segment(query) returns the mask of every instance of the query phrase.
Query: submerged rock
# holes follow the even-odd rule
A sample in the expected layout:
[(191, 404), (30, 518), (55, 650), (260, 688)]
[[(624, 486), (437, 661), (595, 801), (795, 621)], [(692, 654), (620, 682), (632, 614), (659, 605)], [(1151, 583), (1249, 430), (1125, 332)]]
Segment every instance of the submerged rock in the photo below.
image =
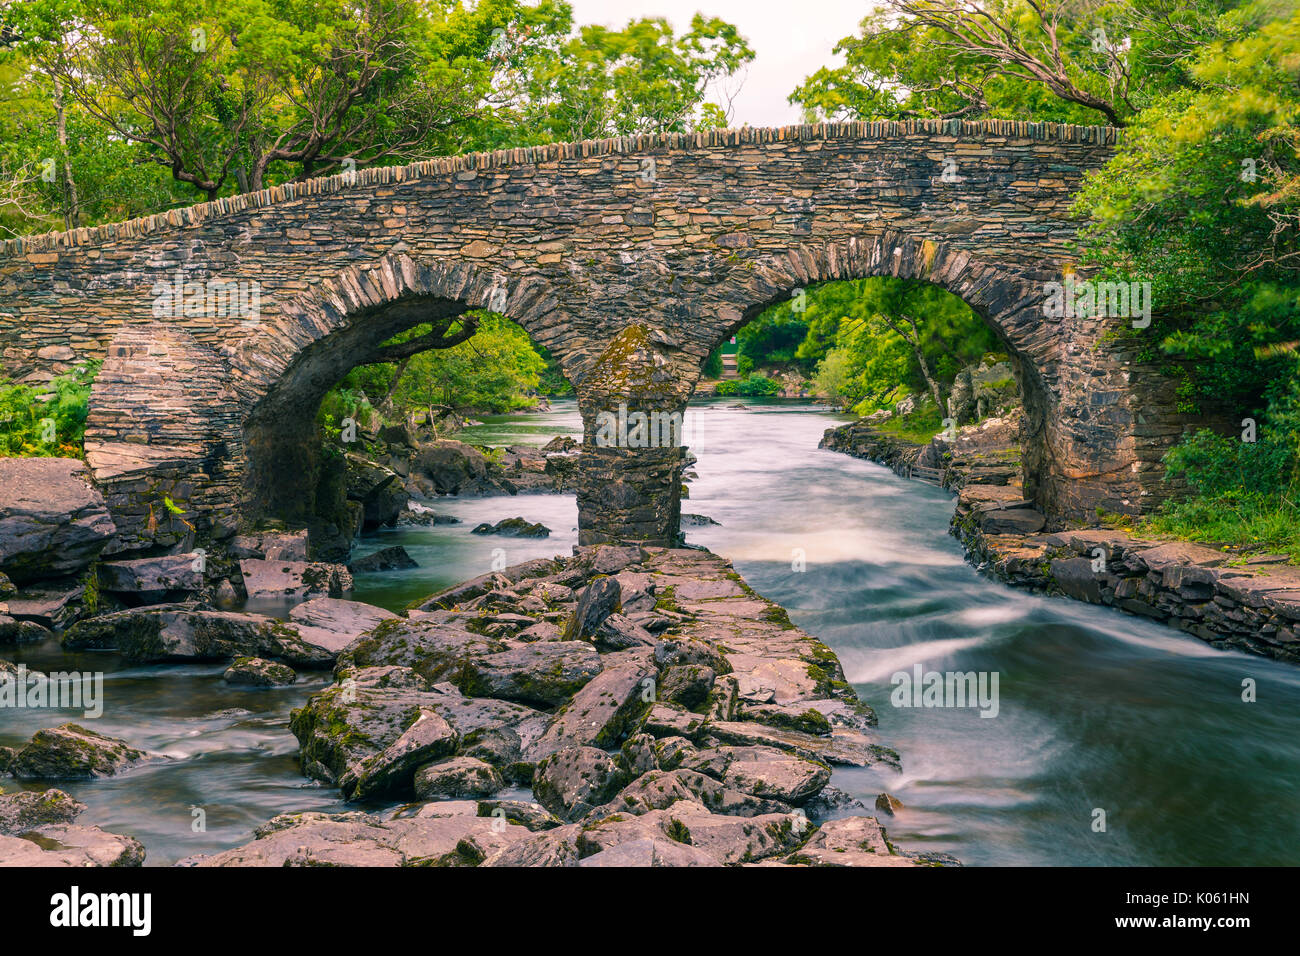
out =
[(404, 547), (398, 545), (384, 548), (364, 557), (352, 561), (350, 567), (353, 573), (362, 573), (410, 569), (420, 566), (410, 556)]
[(229, 684), (267, 687), (272, 686), (283, 686), (293, 684), (298, 678), (293, 669), (285, 665), (255, 657), (240, 657), (223, 673), (223, 679)]
[(131, 747), (126, 741), (106, 736), (68, 722), (55, 728), (38, 731), (27, 745), (19, 750), (9, 768), (14, 777), (24, 780), (55, 779), (86, 779), (115, 775), (146, 760), (149, 755)]
[(539, 523), (531, 523), (521, 517), (502, 519), (494, 525), (485, 522), (476, 526), (470, 533), (478, 535), (497, 535), (505, 537), (544, 538), (550, 535), (550, 529)]
[(44, 791), (22, 791), (11, 794), (0, 794), (0, 834), (15, 836), (40, 825), (70, 823), (87, 807), (61, 790), (51, 788)]

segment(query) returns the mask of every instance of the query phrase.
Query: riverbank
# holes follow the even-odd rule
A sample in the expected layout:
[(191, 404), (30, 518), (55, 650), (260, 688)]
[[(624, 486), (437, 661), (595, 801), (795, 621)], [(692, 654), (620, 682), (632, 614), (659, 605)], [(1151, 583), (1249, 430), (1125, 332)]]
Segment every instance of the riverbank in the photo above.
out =
[(905, 441), (858, 422), (827, 430), (820, 447), (877, 462), (908, 478), (917, 470), (938, 476), (936, 483), (958, 494), (950, 530), (975, 568), (1011, 586), (1115, 608), (1168, 625), (1221, 648), (1234, 648), (1292, 663), (1300, 663), (1300, 568), (1288, 565), (1286, 555), (1241, 555), (1190, 542), (1150, 540), (1103, 528), (1046, 532), (1047, 519), (1023, 497), (1012, 433), (1000, 419), (958, 430), (951, 443), (941, 437), (924, 446)]

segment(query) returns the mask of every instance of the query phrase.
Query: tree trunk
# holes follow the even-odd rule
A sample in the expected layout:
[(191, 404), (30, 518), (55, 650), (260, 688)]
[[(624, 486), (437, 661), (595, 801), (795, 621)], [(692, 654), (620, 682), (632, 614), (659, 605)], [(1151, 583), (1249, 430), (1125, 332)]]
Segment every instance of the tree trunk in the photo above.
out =
[(66, 227), (71, 230), (79, 225), (80, 214), (78, 193), (72, 170), (68, 148), (66, 122), (62, 86), (58, 79), (54, 77), (54, 95), (53, 100), (56, 112), (56, 129), (62, 167), (65, 202), (64, 218)]

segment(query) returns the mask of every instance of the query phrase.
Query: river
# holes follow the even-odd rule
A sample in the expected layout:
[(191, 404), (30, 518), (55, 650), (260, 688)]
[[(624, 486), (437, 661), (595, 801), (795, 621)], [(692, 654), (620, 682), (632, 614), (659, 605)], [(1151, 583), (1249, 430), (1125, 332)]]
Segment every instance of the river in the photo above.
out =
[[(903, 771), (837, 768), (832, 783), (870, 804), (885, 790), (905, 805), (887, 824), (891, 840), (904, 849), (948, 852), (970, 865), (1294, 865), (1300, 862), (1300, 669), (1244, 654), (1219, 651), (1167, 628), (1116, 611), (1014, 591), (976, 573), (946, 530), (954, 502), (948, 492), (899, 478), (883, 467), (815, 448), (823, 430), (843, 419), (802, 403), (711, 401), (691, 407), (686, 436), (699, 461), (683, 511), (710, 516), (720, 525), (688, 528), (688, 540), (727, 556), (755, 589), (786, 607), (795, 623), (832, 646), (859, 693), (879, 714), (882, 741), (901, 752)], [(280, 811), (345, 809), (334, 791), (300, 777), (287, 713), (327, 679), (311, 673), (290, 689), (252, 690), (224, 686), (221, 665), (122, 667), (111, 654), (64, 654), (51, 642), (5, 655), (43, 669), (105, 671), (106, 711), (93, 728), (172, 757), (115, 779), (60, 785), (91, 807), (79, 821), (138, 837), (155, 865), (244, 843), (253, 829)], [(506, 562), (568, 552), (576, 541), (576, 503), (572, 495), (535, 495), (513, 498), (445, 499), (434, 506), (463, 524), (394, 529), (366, 537), (356, 554), (402, 543), (421, 566), (412, 571), (358, 576), (355, 598), (393, 608)], [(974, 708), (910, 708), (891, 705), (891, 677), (919, 664), (927, 671), (997, 674), (998, 715), (986, 719)], [(558, 403), (553, 412), (491, 419), (469, 431), (473, 442), (542, 444), (554, 434), (578, 434), (578, 416), (572, 403)], [(474, 523), (517, 515), (548, 525), (553, 535), (537, 541), (472, 536)], [(36, 730), (79, 714), (8, 710), (0, 727), (0, 745), (18, 746)], [(1242, 701), (1244, 679), (1256, 682), (1258, 701)]]

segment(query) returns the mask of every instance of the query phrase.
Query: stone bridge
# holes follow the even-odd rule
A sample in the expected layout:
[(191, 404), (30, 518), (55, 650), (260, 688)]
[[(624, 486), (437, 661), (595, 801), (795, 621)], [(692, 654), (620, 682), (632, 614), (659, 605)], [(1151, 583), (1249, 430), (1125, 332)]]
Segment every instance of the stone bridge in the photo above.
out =
[(87, 358), (105, 359), (92, 394), (85, 450), (131, 549), (166, 546), (155, 522), (164, 496), (185, 510), (201, 539), (221, 539), (260, 517), (301, 518), (312, 510), (317, 443), (314, 414), (325, 391), (354, 366), (374, 359), (385, 340), (417, 324), (487, 307), (509, 315), (558, 358), (577, 392), (585, 429), (579, 497), (580, 539), (664, 542), (677, 534), (682, 448), (601, 447), (594, 440), (598, 414), (625, 403), (631, 411), (681, 412), (711, 350), (770, 305), (818, 282), (883, 275), (930, 281), (963, 298), (988, 322), (1012, 357), (1027, 409), (1023, 438), (1027, 491), (1055, 521), (1089, 516), (1098, 506), (1133, 514), (1157, 496), (1158, 457), (1180, 430), (1169, 384), (1143, 368), (1105, 331), (1122, 320), (1044, 316), (1045, 285), (1072, 269), (1070, 204), (1084, 174), (1107, 161), (1116, 140), (1115, 130), (1000, 121), (978, 122), (855, 123), (634, 137), (476, 154), (317, 179), (111, 225), (7, 242), (0, 249), (0, 353), (7, 374), (36, 382)]

